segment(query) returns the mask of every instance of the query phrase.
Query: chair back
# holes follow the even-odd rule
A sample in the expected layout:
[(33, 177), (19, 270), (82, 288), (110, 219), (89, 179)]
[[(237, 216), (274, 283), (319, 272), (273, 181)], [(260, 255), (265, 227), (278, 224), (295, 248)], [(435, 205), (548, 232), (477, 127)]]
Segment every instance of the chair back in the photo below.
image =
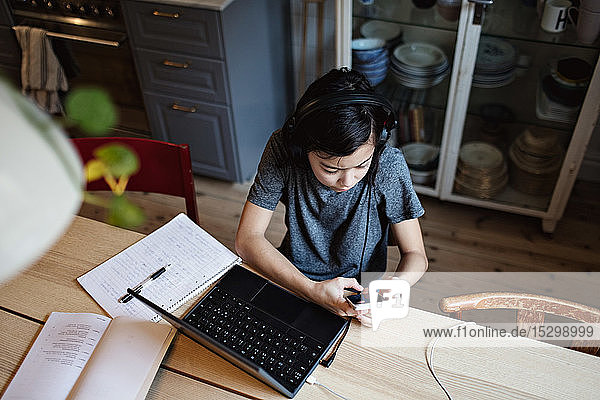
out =
[[(126, 190), (156, 193), (184, 197), (186, 205), (186, 213), (195, 223), (199, 224), (195, 189), (188, 144), (174, 144), (151, 139), (122, 137), (95, 137), (93, 138), (80, 138), (70, 139), (78, 150), (84, 164), (94, 157), (94, 151), (99, 147), (106, 144), (113, 143), (124, 145), (130, 148), (138, 155), (140, 162), (140, 170), (129, 178)], [(102, 179), (87, 183), (87, 191), (110, 190), (106, 182)]]

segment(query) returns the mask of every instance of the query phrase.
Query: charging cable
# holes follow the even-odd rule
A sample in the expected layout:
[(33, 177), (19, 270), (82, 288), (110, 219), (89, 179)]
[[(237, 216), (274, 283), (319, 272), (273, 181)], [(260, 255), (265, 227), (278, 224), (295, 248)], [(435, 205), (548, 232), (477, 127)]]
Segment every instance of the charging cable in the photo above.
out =
[[(439, 339), (443, 336), (437, 336), (428, 343), (425, 356), (428, 369), (449, 400), (453, 399), (452, 397), (438, 378), (434, 370), (434, 356), (435, 346)], [(464, 322), (453, 326), (449, 328), (451, 331), (459, 327), (469, 325), (475, 325), (475, 322)]]
[(347, 321), (344, 331), (335, 345), (333, 350), (327, 358), (323, 359), (320, 361), (320, 365), (324, 366), (325, 368), (329, 368), (335, 358), (337, 352), (345, 338), (347, 334), (351, 324), (351, 319), (353, 318), (348, 318)]
[(339, 394), (334, 391), (328, 387), (318, 382), (315, 377), (311, 375), (306, 379), (306, 383), (310, 384), (311, 385), (316, 385), (321, 387), (325, 389), (336, 396), (344, 400), (351, 400)]

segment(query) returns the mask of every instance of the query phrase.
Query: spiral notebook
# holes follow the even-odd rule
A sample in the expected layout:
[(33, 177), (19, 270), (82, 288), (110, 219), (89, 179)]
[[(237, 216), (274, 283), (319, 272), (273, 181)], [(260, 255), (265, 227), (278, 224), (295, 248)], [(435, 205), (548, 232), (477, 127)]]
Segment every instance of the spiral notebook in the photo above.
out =
[(169, 265), (168, 269), (157, 278), (153, 280), (142, 289), (143, 295), (163, 308), (171, 312), (207, 288), (241, 260), (238, 256), (192, 221), (184, 214), (179, 214), (175, 218), (137, 242), (78, 278), (78, 282), (111, 317), (126, 316), (154, 321), (158, 321), (162, 318), (138, 301), (119, 302), (120, 298), (127, 293), (127, 288), (133, 288), (165, 265)]

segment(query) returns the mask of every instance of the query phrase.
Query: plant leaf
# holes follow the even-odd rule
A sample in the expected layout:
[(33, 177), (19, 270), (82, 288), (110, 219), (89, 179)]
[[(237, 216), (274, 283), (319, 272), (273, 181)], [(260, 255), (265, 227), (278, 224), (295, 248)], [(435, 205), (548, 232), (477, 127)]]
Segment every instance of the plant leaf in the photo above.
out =
[(110, 143), (97, 148), (94, 152), (95, 157), (102, 162), (110, 173), (117, 178), (124, 176), (130, 176), (138, 172), (140, 166), (139, 159), (136, 153), (122, 144)]
[(144, 222), (146, 218), (141, 208), (132, 203), (124, 196), (113, 196), (113, 198), (108, 209), (108, 218), (107, 222), (112, 225), (113, 225), (128, 229), (138, 227)]
[(106, 168), (105, 164), (101, 161), (97, 159), (92, 159), (86, 163), (85, 168), (85, 172), (86, 180), (89, 182), (102, 178), (104, 175)]
[(115, 107), (107, 92), (99, 88), (90, 88), (77, 88), (69, 92), (65, 101), (65, 109), (67, 117), (71, 120), (76, 122), (83, 131), (91, 135), (100, 135), (106, 132), (116, 124), (117, 120), (117, 112)]

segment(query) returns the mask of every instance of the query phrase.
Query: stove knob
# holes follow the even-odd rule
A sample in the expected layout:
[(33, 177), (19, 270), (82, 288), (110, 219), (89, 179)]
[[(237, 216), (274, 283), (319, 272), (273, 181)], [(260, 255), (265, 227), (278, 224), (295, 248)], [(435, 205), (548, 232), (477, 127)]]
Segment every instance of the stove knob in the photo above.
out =
[(97, 6), (91, 6), (90, 10), (90, 14), (97, 17), (98, 16), (100, 15), (100, 11)]
[(47, 9), (53, 9), (54, 7), (54, 3), (51, 1), (47, 1), (45, 4)]
[(73, 4), (69, 2), (64, 2), (63, 5), (63, 9), (68, 12), (73, 12)]
[(87, 15), (89, 12), (89, 8), (85, 4), (81, 4), (80, 6), (79, 4), (78, 10), (79, 14), (83, 15)]
[(114, 12), (112, 8), (107, 6), (104, 11), (106, 15), (110, 17), (115, 17)]
[(34, 8), (38, 6), (38, 2), (35, 0), (31, 0), (30, 2), (30, 6), (34, 7)]

